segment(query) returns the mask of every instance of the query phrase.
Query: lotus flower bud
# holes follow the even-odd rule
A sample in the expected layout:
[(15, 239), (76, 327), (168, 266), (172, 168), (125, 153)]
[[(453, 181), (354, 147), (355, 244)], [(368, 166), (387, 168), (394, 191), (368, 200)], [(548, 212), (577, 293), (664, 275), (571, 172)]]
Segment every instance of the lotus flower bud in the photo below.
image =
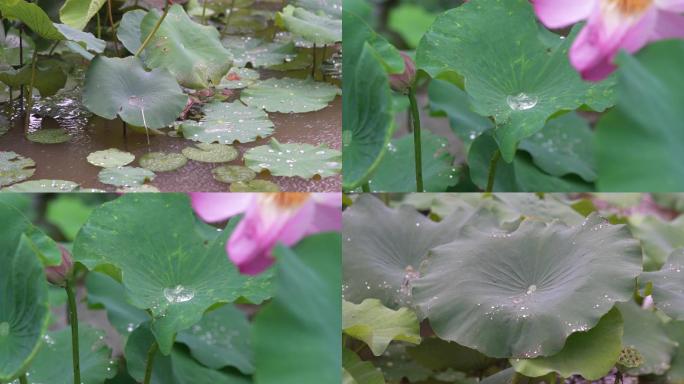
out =
[(404, 72), (400, 74), (396, 74), (390, 75), (390, 84), (392, 89), (398, 92), (407, 93), (409, 88), (413, 85), (416, 75), (416, 67), (414, 62), (411, 57), (401, 51), (400, 53), (404, 60)]
[(62, 246), (57, 244), (61, 251), (61, 256), (62, 260), (60, 265), (46, 268), (46, 276), (49, 282), (56, 285), (64, 285), (66, 280), (70, 278), (73, 270), (73, 262), (70, 254), (68, 250)]

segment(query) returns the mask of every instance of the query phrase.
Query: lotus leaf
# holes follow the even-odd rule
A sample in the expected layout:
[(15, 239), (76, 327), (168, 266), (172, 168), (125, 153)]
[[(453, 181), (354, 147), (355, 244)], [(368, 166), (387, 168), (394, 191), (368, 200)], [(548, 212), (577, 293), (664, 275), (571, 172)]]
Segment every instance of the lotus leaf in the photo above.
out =
[(155, 173), (147, 169), (134, 167), (125, 166), (123, 167), (119, 167), (105, 168), (100, 171), (98, 175), (99, 181), (103, 183), (121, 187), (132, 186), (140, 186), (146, 181), (151, 181), (156, 177)]
[(423, 339), (419, 346), (406, 348), (407, 353), (417, 362), (423, 366), (433, 370), (442, 371), (450, 368), (462, 372), (474, 372), (483, 370), (492, 365), (496, 360), (488, 357), (475, 350), (465, 347), (453, 342), (445, 341), (435, 337), (432, 337)]
[(228, 73), (221, 81), (217, 88), (222, 89), (242, 89), (254, 84), (259, 80), (260, 76), (259, 72), (253, 69), (245, 68), (233, 67)]
[(160, 68), (147, 73), (140, 60), (134, 57), (120, 58), (110, 58), (98, 56), (92, 62), (86, 75), (86, 82), (83, 94), (83, 103), (91, 112), (108, 119), (113, 119), (118, 115), (121, 119), (130, 124), (155, 129), (165, 127), (173, 123), (185, 107), (187, 99), (171, 74)]
[[(119, 26), (117, 30), (117, 36), (126, 49), (133, 54), (135, 54), (142, 44), (141, 29), (141, 25), (142, 21), (147, 14), (147, 12), (143, 10), (137, 9), (125, 13), (122, 18)], [(144, 58), (144, 52), (140, 54)]]
[(32, 159), (24, 157), (13, 152), (0, 151), (0, 186), (5, 186), (28, 179), (35, 173), (35, 163)]
[(142, 156), (139, 161), (140, 165), (144, 168), (154, 172), (166, 172), (176, 170), (184, 166), (188, 160), (183, 154), (176, 153), (151, 152)]
[(39, 180), (30, 180), (12, 185), (3, 189), (3, 191), (10, 192), (20, 192), (43, 193), (62, 193), (74, 191), (79, 188), (78, 184), (74, 182), (65, 180), (53, 180), (41, 179)]
[[(41, 96), (49, 96), (53, 95), (63, 88), (67, 80), (67, 76), (62, 69), (60, 61), (51, 59), (39, 59), (36, 64), (36, 75), (34, 83), (34, 88), (39, 90)], [(18, 70), (10, 69), (0, 71), (0, 81), (12, 87), (18, 88), (22, 86), (26, 86), (31, 83), (32, 73), (32, 66), (27, 64)]]
[(0, 13), (6, 18), (15, 18), (20, 20), (28, 26), (33, 31), (45, 39), (54, 40), (64, 40), (63, 36), (57, 29), (47, 14), (37, 5), (24, 0), (3, 0), (0, 4)]
[(382, 372), (375, 367), (372, 363), (361, 360), (357, 354), (345, 348), (342, 352), (342, 357), (343, 377), (342, 384), (357, 384), (361, 383), (366, 384), (385, 384), (385, 381)]
[(238, 157), (239, 153), (235, 148), (227, 145), (219, 144), (200, 143), (193, 147), (187, 147), (182, 150), (182, 154), (188, 158), (196, 161), (213, 163), (230, 162)]
[(631, 215), (628, 220), (629, 225), (634, 237), (641, 241), (644, 257), (643, 263), (645, 270), (649, 271), (658, 270), (666, 261), (669, 255), (676, 249), (684, 246), (684, 216), (680, 216), (671, 221), (667, 221), (655, 216)]
[(276, 19), (276, 24), (305, 39), (317, 45), (326, 45), (342, 41), (342, 20), (338, 19), (334, 19), (326, 15), (322, 15), (311, 12), (303, 8), (287, 5), (282, 12), (278, 13)]
[(654, 272), (646, 272), (641, 275), (640, 279), (642, 283), (652, 282), (653, 286), (652, 297), (658, 308), (676, 320), (684, 320), (684, 249), (681, 248), (674, 251), (669, 257), (666, 264), (658, 271)]
[(310, 11), (318, 14), (322, 13), (331, 17), (341, 18), (342, 14), (342, 2), (339, 0), (293, 0), (291, 3), (298, 7), (306, 9)]
[[(32, 57), (35, 48), (35, 44), (28, 34), (22, 34), (21, 39), (18, 30), (14, 28), (10, 28), (5, 32), (4, 39), (2, 37), (2, 33), (0, 30), (0, 61), (6, 65), (15, 67), (20, 65), (22, 61), (20, 59), (20, 54), (23, 54), (23, 59)], [(22, 46), (20, 50), (20, 40)]]
[(91, 18), (97, 14), (100, 9), (108, 0), (66, 0), (60, 9), (60, 19), (63, 23), (72, 27), (78, 30), (83, 30), (87, 25)]
[(215, 102), (204, 106), (203, 111), (205, 115), (200, 122), (187, 120), (180, 125), (183, 135), (187, 138), (204, 143), (217, 142), (221, 144), (231, 144), (235, 142), (245, 143), (254, 141), (271, 135), (275, 127), (273, 123), (265, 112), (259, 108), (244, 105), (238, 102), (227, 103)]
[(294, 58), (295, 54), (294, 44), (290, 42), (266, 42), (260, 39), (252, 37), (247, 37), (229, 36), (222, 40), (223, 46), (230, 50), (235, 66), (240, 67), (245, 67), (249, 62), (254, 68), (269, 67), (275, 65), (281, 64)]
[(110, 148), (110, 149), (92, 152), (87, 157), (87, 161), (93, 165), (100, 167), (107, 168), (121, 167), (130, 164), (136, 157), (131, 153), (122, 151), (116, 148)]
[(82, 31), (75, 29), (68, 25), (55, 23), (55, 27), (64, 35), (65, 39), (80, 44), (85, 50), (100, 53), (104, 52), (106, 45), (105, 41), (97, 38), (91, 33)]
[(269, 144), (249, 149), (244, 155), (246, 166), (257, 172), (268, 170), (273, 176), (284, 176), (308, 178), (312, 178), (317, 175), (321, 177), (327, 177), (337, 175), (341, 170), (341, 152), (322, 146), (315, 146), (307, 144), (298, 144), (290, 143), (282, 144), (273, 138)]
[(670, 339), (676, 341), (679, 345), (675, 354), (671, 362), (671, 368), (667, 373), (668, 380), (672, 382), (680, 382), (684, 381), (684, 322), (680, 321), (672, 321), (665, 326)]
[(73, 249), (74, 258), (90, 269), (109, 267), (115, 267), (120, 273), (128, 301), (136, 307), (150, 311), (153, 318), (151, 328), (163, 354), (170, 354), (176, 332), (186, 329), (201, 320), (204, 311), (214, 304), (232, 302), (242, 297), (248, 302), (259, 303), (270, 296), (270, 271), (252, 279), (239, 274), (233, 264), (225, 256), (225, 242), (236, 224), (236, 220), (231, 221), (226, 230), (215, 232), (211, 239), (187, 228), (194, 228), (196, 220), (187, 196), (178, 194), (156, 194), (140, 196), (136, 194), (127, 194), (110, 203), (103, 204), (95, 210), (76, 238)]
[(117, 193), (157, 193), (161, 191), (157, 188), (148, 184), (143, 184), (141, 185), (125, 186), (116, 190)]
[(216, 168), (212, 169), (212, 174), (214, 178), (218, 181), (225, 183), (248, 182), (256, 178), (256, 173), (247, 167), (226, 165), (227, 166), (220, 166)]
[(60, 128), (56, 129), (42, 129), (31, 133), (27, 135), (27, 139), (33, 142), (45, 144), (54, 144), (68, 142), (70, 139), (70, 137), (66, 131)]
[(393, 383), (404, 381), (405, 378), (412, 383), (419, 383), (428, 379), (433, 373), (432, 371), (412, 360), (406, 351), (407, 347), (404, 343), (393, 343), (388, 348), (384, 355), (376, 359), (375, 362), (378, 367), (383, 373), (388, 382)]
[[(230, 52), (224, 48), (219, 40), (219, 32), (213, 27), (200, 25), (192, 20), (185, 12), (181, 5), (175, 4), (170, 9), (168, 15), (164, 20), (145, 51), (145, 64), (151, 68), (165, 68), (173, 74), (181, 85), (189, 88), (198, 89), (207, 88), (210, 84), (218, 85), (223, 77), (229, 70), (232, 64)], [(140, 27), (142, 36), (146, 36), (150, 33), (161, 16), (157, 10), (151, 10), (143, 19)]]
[(296, 113), (300, 113), (316, 111), (326, 108), (329, 102), (333, 101), (340, 93), (340, 89), (336, 86), (325, 83), (316, 82), (310, 78), (305, 80), (290, 78), (271, 78), (266, 80), (257, 82), (241, 92), (241, 99), (245, 104), (261, 108), (269, 112)]
[(87, 298), (89, 306), (94, 307), (105, 307), (108, 319), (121, 335), (128, 335), (141, 324), (149, 319), (148, 313), (130, 304), (126, 299), (126, 295), (124, 286), (109, 276), (102, 273), (92, 271), (87, 274), (85, 282), (88, 294)]
[(581, 225), (569, 226), (557, 221), (550, 223), (526, 220), (512, 233), (502, 234), (473, 231), (448, 243), (432, 249), (420, 273), (420, 278), (413, 281), (413, 299), (440, 338), (453, 341), (493, 357), (534, 358), (540, 356), (550, 356), (560, 352), (569, 334), (592, 329), (615, 303), (629, 300), (632, 296), (635, 278), (641, 271), (641, 249), (626, 227), (610, 225), (596, 214), (592, 214)]
[(365, 342), (376, 356), (382, 355), (392, 341), (403, 341), (419, 345), (421, 338), (419, 332), (419, 323), (415, 314), (405, 307), (397, 310), (393, 310), (386, 307), (377, 299), (365, 299), (361, 304), (354, 304), (343, 300), (342, 311), (342, 329), (345, 334)]
[(230, 185), (230, 191), (233, 192), (280, 192), (280, 187), (276, 184), (267, 180), (252, 180), (247, 182), (235, 182)]

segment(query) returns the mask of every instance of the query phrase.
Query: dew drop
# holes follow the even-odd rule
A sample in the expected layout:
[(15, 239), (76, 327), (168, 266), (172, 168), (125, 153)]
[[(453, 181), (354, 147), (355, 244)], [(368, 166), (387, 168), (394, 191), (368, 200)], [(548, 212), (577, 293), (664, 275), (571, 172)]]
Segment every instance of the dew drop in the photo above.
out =
[(529, 295), (533, 293), (537, 290), (537, 286), (533, 284), (529, 286), (526, 292), (527, 295)]
[(163, 292), (165, 297), (168, 302), (173, 303), (181, 303), (189, 301), (194, 297), (195, 293), (193, 290), (186, 288), (181, 285), (178, 285), (174, 288), (165, 288)]
[(535, 96), (531, 96), (524, 93), (520, 93), (517, 95), (511, 95), (507, 97), (507, 103), (512, 110), (521, 111), (528, 110), (534, 108), (537, 104), (539, 99)]

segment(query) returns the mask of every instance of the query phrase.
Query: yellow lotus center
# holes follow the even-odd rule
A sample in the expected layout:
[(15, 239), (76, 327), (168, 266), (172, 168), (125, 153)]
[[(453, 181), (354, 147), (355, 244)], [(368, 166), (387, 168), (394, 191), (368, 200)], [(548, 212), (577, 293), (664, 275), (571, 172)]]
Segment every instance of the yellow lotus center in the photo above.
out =
[(624, 15), (634, 15), (642, 13), (646, 10), (653, 4), (653, 0), (606, 0), (609, 4), (613, 6)]
[(292, 209), (297, 208), (305, 203), (310, 197), (310, 193), (296, 192), (285, 192), (281, 193), (270, 193), (266, 194), (263, 198), (276, 206), (281, 209)]

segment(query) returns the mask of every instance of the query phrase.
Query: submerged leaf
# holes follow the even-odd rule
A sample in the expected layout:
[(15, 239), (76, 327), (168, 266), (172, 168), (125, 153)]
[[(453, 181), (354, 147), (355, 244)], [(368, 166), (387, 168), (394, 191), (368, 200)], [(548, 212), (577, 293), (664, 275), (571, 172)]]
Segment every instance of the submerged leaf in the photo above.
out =
[(28, 134), (26, 138), (30, 141), (43, 144), (55, 144), (67, 142), (70, 140), (70, 136), (64, 129), (59, 128), (57, 129), (42, 129)]
[(244, 155), (246, 166), (257, 172), (268, 170), (273, 176), (296, 176), (304, 178), (312, 178), (317, 175), (321, 177), (327, 177), (337, 175), (341, 170), (341, 152), (323, 146), (315, 146), (308, 144), (296, 144), (292, 143), (282, 144), (273, 138), (269, 144), (249, 149)]

